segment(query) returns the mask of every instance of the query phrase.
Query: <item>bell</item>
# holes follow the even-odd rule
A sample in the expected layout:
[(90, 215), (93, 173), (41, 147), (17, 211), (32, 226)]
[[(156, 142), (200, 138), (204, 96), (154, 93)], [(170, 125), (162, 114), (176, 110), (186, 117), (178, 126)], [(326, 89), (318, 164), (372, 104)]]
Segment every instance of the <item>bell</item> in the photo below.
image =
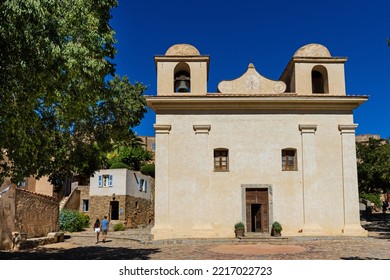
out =
[(178, 86), (176, 88), (176, 92), (189, 92), (189, 88), (187, 84), (187, 81), (181, 80), (180, 79)]

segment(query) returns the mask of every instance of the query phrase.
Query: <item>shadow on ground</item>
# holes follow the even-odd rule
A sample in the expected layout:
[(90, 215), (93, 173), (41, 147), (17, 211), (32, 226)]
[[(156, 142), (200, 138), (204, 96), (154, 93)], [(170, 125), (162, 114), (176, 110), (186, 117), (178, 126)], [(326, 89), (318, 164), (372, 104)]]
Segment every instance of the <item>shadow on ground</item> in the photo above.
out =
[(376, 258), (372, 258), (366, 257), (368, 258), (356, 257), (343, 257), (339, 259), (346, 260), (390, 260), (390, 259), (384, 259)]
[(390, 214), (376, 213), (372, 213), (364, 222), (362, 226), (371, 233), (374, 235), (370, 234), (371, 237), (383, 239), (389, 239), (390, 241)]
[(16, 252), (0, 251), (0, 260), (100, 260), (146, 260), (150, 259), (150, 255), (160, 252), (158, 249), (138, 249), (111, 247), (91, 246), (89, 247), (81, 247), (69, 249), (60, 249), (45, 248), (41, 247), (35, 250), (31, 251)]

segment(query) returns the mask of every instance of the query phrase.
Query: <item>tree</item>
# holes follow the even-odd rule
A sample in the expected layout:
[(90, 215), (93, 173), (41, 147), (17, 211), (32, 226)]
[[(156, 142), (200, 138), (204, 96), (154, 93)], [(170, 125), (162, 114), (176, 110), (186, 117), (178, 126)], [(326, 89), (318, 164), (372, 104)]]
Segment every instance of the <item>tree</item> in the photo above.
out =
[(142, 166), (151, 160), (153, 157), (152, 153), (145, 149), (140, 145), (128, 145), (124, 146), (119, 146), (115, 148), (115, 150), (107, 155), (108, 161), (109, 166), (121, 166), (117, 164), (120, 163), (127, 165), (129, 169), (133, 170), (140, 171)]
[(113, 143), (134, 138), (131, 128), (139, 124), (145, 112), (145, 100), (141, 93), (146, 89), (142, 84), (131, 85), (127, 77), (115, 76), (115, 66), (112, 61), (116, 53), (114, 33), (109, 24), (111, 9), (117, 6), (117, 0), (67, 0), (61, 1), (49, 0), (20, 1), (16, 0), (4, 0), (0, 6), (0, 136), (0, 179), (9, 177), (15, 182), (31, 175), (38, 177), (50, 174), (50, 181), (59, 187), (72, 172), (82, 173), (88, 176), (101, 167), (103, 156), (112, 149)]
[(388, 140), (381, 140), (370, 138), (368, 143), (357, 143), (358, 172), (359, 190), (360, 193), (384, 193), (390, 191), (390, 144)]

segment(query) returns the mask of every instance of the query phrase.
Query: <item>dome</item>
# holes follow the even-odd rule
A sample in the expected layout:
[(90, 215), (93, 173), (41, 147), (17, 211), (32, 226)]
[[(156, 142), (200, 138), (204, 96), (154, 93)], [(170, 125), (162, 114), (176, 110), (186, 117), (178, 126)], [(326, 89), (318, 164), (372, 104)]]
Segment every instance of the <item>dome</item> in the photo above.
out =
[(177, 44), (172, 46), (166, 51), (165, 55), (168, 56), (200, 56), (200, 52), (193, 46), (188, 44)]
[(331, 57), (331, 55), (328, 49), (324, 46), (319, 44), (316, 44), (312, 43), (314, 44), (309, 44), (304, 46), (300, 48), (295, 52), (294, 57)]

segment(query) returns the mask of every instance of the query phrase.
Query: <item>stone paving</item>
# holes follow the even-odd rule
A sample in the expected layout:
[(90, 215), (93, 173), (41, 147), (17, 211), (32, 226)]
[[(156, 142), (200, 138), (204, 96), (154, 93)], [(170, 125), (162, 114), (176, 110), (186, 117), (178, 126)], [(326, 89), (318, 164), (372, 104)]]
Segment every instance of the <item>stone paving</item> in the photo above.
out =
[(370, 221), (362, 222), (363, 227), (369, 230), (369, 237), (360, 238), (346, 237), (311, 237), (291, 238), (285, 239), (281, 242), (269, 240), (262, 242), (243, 242), (236, 239), (194, 240), (177, 240), (173, 242), (156, 242), (148, 241), (150, 229), (128, 230), (124, 232), (109, 232), (108, 242), (95, 244), (95, 239), (91, 230), (80, 233), (68, 234), (65, 242), (41, 246), (31, 250), (16, 252), (0, 251), (0, 259), (24, 259), (83, 260), (101, 259), (108, 260), (233, 260), (337, 260), (341, 259), (348, 260), (390, 260), (390, 222), (383, 221), (379, 215)]

